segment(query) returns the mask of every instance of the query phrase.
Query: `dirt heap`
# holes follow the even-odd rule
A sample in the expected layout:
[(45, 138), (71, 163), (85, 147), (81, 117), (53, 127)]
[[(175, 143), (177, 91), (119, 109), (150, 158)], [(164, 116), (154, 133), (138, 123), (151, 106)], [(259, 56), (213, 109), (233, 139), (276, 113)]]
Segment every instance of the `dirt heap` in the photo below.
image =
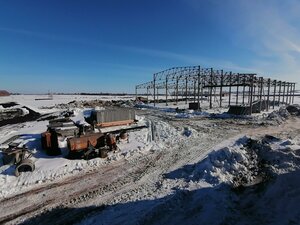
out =
[(3, 96), (10, 96), (10, 93), (8, 91), (4, 90), (0, 90), (0, 97)]
[(300, 105), (296, 104), (292, 105), (287, 106), (287, 108), (286, 108), (288, 112), (292, 115), (296, 116), (300, 116)]

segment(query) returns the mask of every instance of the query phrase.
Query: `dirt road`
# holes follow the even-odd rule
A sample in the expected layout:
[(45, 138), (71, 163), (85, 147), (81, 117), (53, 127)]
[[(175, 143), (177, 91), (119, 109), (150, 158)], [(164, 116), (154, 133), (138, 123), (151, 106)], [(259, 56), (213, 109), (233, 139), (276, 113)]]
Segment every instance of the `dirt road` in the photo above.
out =
[[(83, 172), (72, 177), (39, 186), (34, 189), (0, 201), (1, 208), (0, 215), (0, 224), (15, 224), (25, 222), (25, 224), (55, 224), (73, 224), (78, 222), (83, 218), (96, 213), (102, 210), (108, 205), (129, 201), (133, 201), (147, 197), (158, 196), (164, 192), (160, 186), (160, 184), (165, 173), (202, 159), (210, 152), (213, 147), (222, 142), (242, 134), (251, 135), (273, 134), (288, 130), (296, 129), (300, 125), (300, 120), (294, 118), (287, 121), (285, 124), (278, 127), (271, 126), (265, 127), (259, 127), (251, 125), (241, 125), (229, 123), (223, 120), (179, 120), (167, 121), (176, 128), (188, 126), (195, 130), (194, 135), (184, 141), (172, 144), (160, 151), (149, 152), (144, 154), (135, 155), (127, 160), (121, 160), (105, 166), (93, 171)], [(152, 121), (160, 120), (163, 118), (151, 116)]]

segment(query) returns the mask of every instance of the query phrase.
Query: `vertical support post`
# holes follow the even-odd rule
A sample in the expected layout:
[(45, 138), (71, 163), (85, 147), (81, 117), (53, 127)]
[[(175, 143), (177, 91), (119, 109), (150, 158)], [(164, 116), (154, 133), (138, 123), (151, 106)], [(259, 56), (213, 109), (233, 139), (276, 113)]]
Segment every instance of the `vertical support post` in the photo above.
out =
[(271, 81), (269, 77), (268, 81), (268, 85), (267, 96), (267, 111), (269, 111), (269, 106), (270, 106), (269, 102), (270, 94), (270, 89)]
[(149, 104), (149, 86), (147, 86), (147, 104)]
[(220, 92), (220, 109), (222, 106), (222, 96), (223, 92), (222, 94), (223, 80), (223, 70), (221, 70), (221, 79)]
[(166, 106), (168, 106), (168, 77), (166, 77), (166, 82), (165, 93), (166, 97), (165, 95), (166, 100), (165, 98), (166, 102)]
[(198, 88), (197, 95), (198, 93), (197, 99), (198, 111), (200, 108), (200, 77), (201, 79), (200, 74), (201, 70), (200, 69), (201, 69), (199, 65), (198, 71), (199, 69), (198, 73), (197, 82), (198, 80)]
[(261, 112), (262, 108), (262, 99), (263, 85), (263, 77), (260, 77), (259, 80), (260, 87), (259, 100), (260, 101), (259, 104), (259, 112)]
[(213, 68), (211, 68), (210, 79), (210, 105), (209, 103), (210, 109), (212, 109), (212, 92), (213, 78)]
[(243, 89), (242, 102), (243, 106), (245, 103), (245, 78), (246, 78), (244, 73), (243, 78)]
[(286, 82), (283, 82), (283, 88), (282, 101), (284, 105), (285, 103), (285, 96), (286, 86)]
[(276, 92), (277, 81), (275, 79), (274, 81), (274, 85), (273, 98), (273, 110), (275, 108), (275, 104)]
[(154, 100), (153, 98), (154, 105), (155, 107), (156, 101), (156, 77), (154, 73), (153, 78), (153, 94)]
[(203, 97), (204, 91), (203, 93), (205, 80), (203, 75), (201, 78), (201, 103), (203, 103)]
[(135, 88), (135, 100), (137, 100), (137, 85)]
[(157, 103), (159, 103), (160, 102), (159, 97), (159, 87), (157, 87)]
[(278, 100), (278, 107), (280, 104), (281, 90), (282, 88), (282, 81), (279, 81), (279, 87)]
[(176, 77), (176, 105), (178, 105), (178, 84), (179, 80), (178, 82), (178, 77)]
[(236, 105), (238, 105), (238, 101), (239, 89), (239, 85), (240, 75), (238, 72), (237, 78), (237, 82), (236, 95)]
[(286, 98), (286, 104), (288, 104), (289, 94), (290, 84), (288, 81), (287, 85), (287, 89)]
[(230, 84), (229, 89), (229, 107), (231, 104), (231, 94), (232, 80), (232, 72), (230, 72), (229, 77), (229, 86)]
[(293, 93), (292, 102), (294, 105), (294, 101), (295, 91), (295, 83), (293, 84), (294, 88), (293, 86)]
[(251, 88), (249, 83), (248, 96), (247, 101), (249, 105), (250, 102), (250, 98)]
[(196, 79), (194, 79), (194, 104), (196, 101)]
[(185, 104), (187, 104), (188, 100), (188, 78), (186, 75), (185, 82), (186, 82), (185, 85), (185, 95), (186, 99), (185, 100)]
[(292, 102), (292, 98), (293, 88), (293, 83), (290, 83), (290, 89), (289, 100), (289, 104), (293, 103)]
[(254, 76), (255, 75), (251, 74), (251, 77), (250, 80), (251, 78), (250, 83), (250, 97), (249, 95), (250, 99), (250, 115), (252, 114), (253, 108), (253, 92), (254, 80)]

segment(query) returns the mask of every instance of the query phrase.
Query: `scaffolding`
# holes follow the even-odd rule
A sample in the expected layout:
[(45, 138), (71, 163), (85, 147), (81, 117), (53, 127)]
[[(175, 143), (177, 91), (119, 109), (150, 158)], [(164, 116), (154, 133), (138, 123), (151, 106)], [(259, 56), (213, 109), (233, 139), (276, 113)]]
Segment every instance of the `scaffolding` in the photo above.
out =
[[(185, 101), (186, 104), (191, 101), (197, 104), (198, 110), (203, 101), (208, 101), (210, 110), (213, 106), (213, 101), (218, 103), (218, 107), (222, 107), (223, 98), (225, 94), (229, 97), (228, 106), (235, 105), (249, 105), (252, 113), (252, 106), (254, 101), (259, 101), (259, 108), (262, 109), (263, 99), (266, 105), (265, 109), (268, 111), (271, 106), (274, 110), (275, 105), (294, 103), (295, 87), (296, 83), (260, 77), (253, 73), (242, 73), (226, 72), (222, 70), (216, 70), (212, 68), (203, 68), (199, 66), (187, 66), (183, 67), (175, 67), (153, 74), (153, 80), (136, 86), (134, 90), (137, 98), (140, 90), (144, 90), (143, 95), (145, 95), (148, 103), (152, 102), (154, 106), (159, 102), (165, 102), (166, 105), (171, 102), (177, 105), (179, 101)], [(233, 102), (233, 96), (235, 94), (235, 101)], [(159, 92), (163, 89), (163, 93)], [(149, 100), (151, 96), (153, 100)]]

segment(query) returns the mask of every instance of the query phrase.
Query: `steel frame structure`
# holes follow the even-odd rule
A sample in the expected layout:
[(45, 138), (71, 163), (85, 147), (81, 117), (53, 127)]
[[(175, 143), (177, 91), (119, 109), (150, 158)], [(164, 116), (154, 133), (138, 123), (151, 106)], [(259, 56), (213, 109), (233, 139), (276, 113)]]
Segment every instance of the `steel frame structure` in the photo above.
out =
[[(216, 70), (212, 68), (203, 68), (199, 66), (186, 66), (182, 67), (175, 67), (153, 74), (153, 80), (149, 82), (137, 85), (136, 84), (135, 90), (136, 98), (138, 95), (138, 90), (146, 90), (147, 101), (149, 104), (149, 95), (153, 96), (154, 107), (159, 100), (158, 95), (164, 95), (166, 105), (171, 101), (178, 103), (178, 101), (182, 100), (186, 103), (191, 100), (198, 103), (198, 108), (200, 108), (200, 102), (203, 103), (203, 97), (207, 95), (209, 103), (209, 107), (212, 108), (213, 97), (216, 99), (219, 95), (218, 105), (222, 108), (222, 97), (224, 93), (224, 88), (228, 89), (227, 93), (229, 96), (229, 106), (232, 105), (232, 95), (235, 94), (236, 98), (235, 104), (239, 105), (239, 95), (242, 94), (242, 105), (250, 105), (252, 108), (252, 104), (255, 99), (260, 100), (260, 110), (263, 97), (266, 98), (267, 105), (266, 110), (268, 111), (270, 106), (272, 106), (274, 110), (275, 105), (284, 104), (289, 104), (294, 103), (295, 87), (296, 83), (261, 77), (258, 77), (257, 74), (251, 73), (242, 73), (226, 72), (222, 70)], [(159, 90), (164, 90), (163, 94), (159, 94)], [(247, 104), (245, 101), (246, 94), (248, 98)], [(219, 89), (219, 93), (217, 94), (217, 88)], [(179, 99), (179, 95), (182, 95), (181, 99)], [(170, 100), (168, 97), (174, 98)], [(242, 90), (239, 89), (240, 86)]]

